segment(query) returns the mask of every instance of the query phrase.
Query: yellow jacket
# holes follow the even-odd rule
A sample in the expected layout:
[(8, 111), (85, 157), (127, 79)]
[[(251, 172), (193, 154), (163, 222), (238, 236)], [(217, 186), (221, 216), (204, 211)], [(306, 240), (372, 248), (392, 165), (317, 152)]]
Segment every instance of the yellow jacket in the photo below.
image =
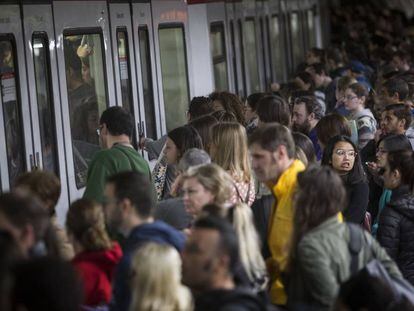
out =
[(268, 243), (271, 255), (270, 265), (276, 266), (276, 271), (271, 272), (270, 276), (272, 281), (271, 286), (270, 295), (272, 303), (279, 305), (285, 305), (287, 298), (281, 281), (280, 272), (285, 270), (289, 248), (289, 242), (291, 237), (293, 226), (293, 195), (296, 188), (297, 178), (298, 173), (305, 170), (305, 166), (300, 160), (294, 160), (290, 167), (282, 174), (276, 184), (269, 183), (268, 186), (271, 190), (275, 199), (275, 203), (273, 207), (269, 224)]

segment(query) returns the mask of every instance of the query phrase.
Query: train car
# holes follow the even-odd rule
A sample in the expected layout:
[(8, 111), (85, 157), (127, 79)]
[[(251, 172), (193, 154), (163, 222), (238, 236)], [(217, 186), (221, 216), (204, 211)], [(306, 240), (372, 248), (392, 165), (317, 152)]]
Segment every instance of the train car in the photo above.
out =
[(185, 123), (189, 100), (195, 96), (206, 95), (215, 90), (228, 90), (244, 97), (251, 93), (268, 90), (271, 83), (285, 81), (294, 68), (304, 59), (305, 51), (314, 46), (322, 47), (326, 41), (325, 30), (324, 1), (312, 0), (253, 0), (235, 1), (179, 0), (85, 1), (3, 1), (0, 5), (0, 128), (0, 191), (8, 191), (19, 174), (36, 169), (52, 171), (61, 179), (62, 193), (57, 209), (58, 219), (63, 224), (69, 203), (83, 195), (88, 163), (95, 152), (100, 149), (97, 131), (100, 113), (110, 106), (121, 105), (133, 113), (136, 123), (134, 142), (142, 134), (147, 137), (158, 138), (170, 130)]

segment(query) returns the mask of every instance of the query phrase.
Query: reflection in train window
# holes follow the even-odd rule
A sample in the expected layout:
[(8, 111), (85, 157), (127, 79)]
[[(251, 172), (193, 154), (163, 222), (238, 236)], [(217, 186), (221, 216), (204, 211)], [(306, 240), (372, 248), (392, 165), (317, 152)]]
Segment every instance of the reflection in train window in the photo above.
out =
[(184, 30), (182, 26), (177, 27), (159, 28), (159, 40), (161, 64), (163, 90), (167, 132), (186, 123), (186, 114), (189, 104), (189, 96), (187, 70), (186, 55), (184, 35)]
[(122, 102), (122, 106), (126, 109), (133, 115), (133, 111), (132, 92), (130, 76), (129, 65), (129, 51), (127, 34), (125, 30), (118, 29), (117, 32), (118, 61), (120, 74), (121, 88)]
[(138, 28), (139, 44), (141, 63), (141, 68), (143, 89), (144, 107), (145, 113), (146, 133), (146, 137), (157, 138), (156, 119), (154, 97), (152, 80), (151, 57), (150, 50), (149, 35), (148, 28), (144, 26)]
[(237, 68), (236, 49), (235, 42), (234, 25), (232, 19), (230, 22), (230, 30), (231, 44), (232, 54), (231, 52), (232, 57), (233, 71), (235, 87), (235, 90), (238, 94), (239, 90), (238, 81)]
[(21, 106), (19, 95), (17, 91), (19, 88), (18, 84), (16, 54), (14, 40), (10, 35), (6, 37), (0, 37), (0, 86), (3, 109), (4, 120), (7, 155), (8, 168), (10, 184), (12, 185), (17, 176), (26, 170), (25, 161), (25, 153), (23, 141), (23, 131), (21, 121)]
[(58, 166), (58, 161), (56, 139), (56, 133), (54, 119), (54, 113), (50, 72), (49, 59), (49, 47), (48, 40), (45, 34), (35, 34), (32, 39), (33, 57), (35, 77), (37, 101), (39, 121), (39, 127), (41, 140), (42, 156), (42, 166), (44, 170), (53, 172), (59, 177)]
[(260, 90), (260, 85), (258, 69), (258, 65), (256, 32), (255, 23), (254, 19), (247, 19), (245, 25), (245, 36), (246, 50), (250, 52), (246, 56), (247, 63), (249, 75), (250, 93), (259, 92)]
[(210, 31), (211, 55), (212, 53), (213, 66), (215, 86), (215, 90), (226, 91), (228, 90), (227, 60), (226, 55), (224, 24), (222, 22), (211, 24)]
[(243, 97), (243, 96), (247, 95), (246, 92), (246, 80), (245, 61), (244, 50), (243, 31), (243, 27), (242, 22), (239, 18), (238, 23), (239, 39), (241, 55), (241, 63), (243, 88), (243, 94), (238, 94)]
[(307, 20), (309, 35), (309, 41), (310, 47), (315, 47), (316, 45), (315, 23), (314, 17), (314, 13), (313, 9), (311, 9), (307, 11)]
[(94, 154), (100, 149), (99, 140), (96, 129), (98, 128), (100, 114), (107, 108), (106, 81), (104, 71), (105, 66), (104, 59), (104, 52), (101, 34), (86, 34), (74, 35), (64, 34), (64, 51), (66, 70), (66, 76), (68, 95), (74, 164), (76, 185), (78, 189), (85, 185), (88, 165)]
[(302, 41), (300, 35), (300, 31), (299, 16), (297, 12), (292, 12), (290, 15), (291, 37), (293, 39), (291, 39), (293, 55), (294, 66), (298, 65), (302, 59), (302, 44), (301, 46)]
[(283, 51), (281, 43), (282, 38), (279, 23), (279, 19), (277, 15), (273, 16), (272, 17), (270, 30), (271, 36), (271, 57), (273, 70), (276, 75), (276, 81), (282, 82), (284, 78), (284, 72), (283, 68), (284, 64), (283, 59)]

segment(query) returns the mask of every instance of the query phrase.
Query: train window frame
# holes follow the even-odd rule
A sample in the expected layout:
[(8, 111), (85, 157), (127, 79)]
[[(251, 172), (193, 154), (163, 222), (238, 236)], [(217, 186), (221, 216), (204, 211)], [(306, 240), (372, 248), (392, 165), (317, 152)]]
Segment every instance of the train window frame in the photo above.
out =
[[(282, 18), (284, 17), (278, 14), (274, 14), (270, 17), (269, 34), (270, 38), (271, 38), (269, 46), (270, 52), (270, 56), (272, 67), (272, 72), (274, 72), (275, 76), (273, 80), (278, 82), (282, 82), (285, 76), (285, 69), (283, 65), (285, 56), (285, 51), (282, 47), (283, 35)], [(277, 25), (277, 36), (279, 40), (277, 40), (273, 37), (276, 33), (275, 34), (273, 25)], [(273, 51), (276, 46), (276, 55)], [(278, 59), (280, 59), (280, 63), (278, 65)], [(278, 68), (280, 64), (280, 69)], [(275, 56), (279, 55), (279, 57)]]
[[(60, 178), (60, 167), (58, 151), (57, 147), (58, 145), (56, 123), (55, 104), (53, 94), (54, 94), (53, 89), (52, 77), (50, 56), (50, 52), (49, 48), (50, 42), (48, 36), (46, 32), (33, 32), (32, 34), (31, 43), (34, 51), (34, 40), (37, 39), (43, 40), (44, 45), (45, 49), (45, 60), (47, 67), (43, 72), (46, 73), (46, 85), (47, 91), (49, 98), (49, 104), (53, 135), (53, 141), (54, 145), (53, 152), (56, 160), (54, 173)], [(41, 130), (40, 128), (41, 120), (39, 108), (40, 110), (37, 94), (38, 96), (38, 85), (36, 77), (35, 55), (33, 52), (33, 67), (35, 75), (36, 95), (36, 103), (38, 115), (39, 127), (39, 131)], [(45, 170), (44, 162), (43, 145), (43, 135), (40, 135), (41, 144), (42, 150), (42, 166)]]
[(242, 19), (238, 19), (237, 24), (238, 24), (239, 40), (240, 44), (241, 60), (241, 70), (243, 90), (241, 91), (243, 92), (242, 97), (245, 96), (247, 97), (247, 83), (246, 74), (245, 61), (244, 42), (244, 36), (243, 29), (244, 31), (243, 23)]
[[(64, 30), (62, 34), (63, 40), (69, 36), (99, 35), (100, 41), (100, 46), (102, 58), (102, 71), (104, 83), (105, 97), (105, 110), (110, 107), (108, 89), (108, 80), (106, 68), (107, 68), (107, 64), (105, 42), (103, 31), (103, 29), (99, 27), (86, 27), (82, 28), (69, 28)], [(75, 185), (78, 190), (84, 188), (86, 185), (86, 178), (84, 183), (80, 182), (76, 179), (77, 172), (76, 167), (74, 145), (74, 139), (72, 131), (72, 124), (70, 120), (70, 140), (72, 148), (73, 172), (75, 176)], [(65, 72), (67, 67), (65, 48), (63, 49)], [(69, 92), (66, 97), (69, 110), (69, 116), (71, 115), (71, 111), (69, 100)], [(89, 168), (89, 163), (86, 162), (87, 166), (86, 175)], [(67, 78), (65, 73), (66, 85), (66, 89), (68, 84)], [(101, 150), (101, 145), (100, 147), (97, 151)], [(99, 104), (98, 106), (98, 114), (99, 112)], [(99, 120), (100, 116), (99, 114), (98, 118)]]
[[(19, 146), (23, 152), (23, 156), (22, 160), (23, 164), (23, 172), (27, 171), (28, 167), (26, 161), (26, 153), (25, 136), (24, 138), (25, 133), (23, 125), (21, 121), (23, 121), (22, 114), (22, 97), (20, 91), (20, 83), (19, 66), (17, 52), (16, 40), (14, 34), (8, 33), (2, 33), (0, 36), (0, 42), (7, 41), (9, 42), (12, 48), (13, 61), (15, 86), (16, 100), (17, 114), (19, 121), (19, 130), (22, 135), (21, 140), (21, 146)], [(6, 154), (7, 162), (7, 167), (9, 178), (8, 182), (11, 185), (13, 181), (11, 179), (10, 169), (8, 156)], [(5, 115), (4, 111), (5, 107), (2, 93), (0, 88), (1, 101), (3, 108), (3, 121), (4, 121)], [(7, 145), (6, 122), (4, 122), (4, 133), (5, 137), (6, 149), (7, 151)]]
[[(255, 56), (254, 61), (255, 59), (255, 64), (251, 69), (250, 67), (249, 61), (247, 58), (247, 65), (249, 66), (248, 70), (249, 74), (249, 83), (250, 93), (256, 93), (261, 91), (260, 78), (260, 72), (259, 68), (260, 64), (259, 63), (259, 59), (257, 51), (258, 39), (260, 40), (260, 38), (257, 38), (257, 28), (256, 21), (255, 17), (247, 17), (245, 20), (245, 25), (244, 30), (247, 31), (247, 25), (251, 23), (252, 26), (253, 24), (253, 29), (254, 46), (253, 51)], [(253, 89), (253, 85), (252, 81), (253, 77), (252, 72), (253, 67), (257, 68), (255, 70), (255, 74), (257, 77), (257, 81), (258, 89)], [(248, 37), (244, 34), (245, 39)]]
[[(213, 70), (215, 89), (217, 92), (217, 84), (215, 72), (215, 66), (224, 63), (225, 67), (225, 80), (226, 84), (224, 88), (219, 91), (228, 91), (229, 85), (229, 77), (227, 65), (228, 65), (227, 55), (226, 40), (225, 25), (223, 21), (218, 21), (210, 23), (210, 34), (209, 32), (210, 37), (211, 51), (210, 50), (213, 66)], [(216, 56), (212, 54), (213, 47), (211, 37), (213, 32), (220, 33), (220, 39), (222, 47), (222, 53)]]
[[(128, 86), (128, 93), (127, 95), (130, 101), (128, 109), (133, 116), (135, 111), (133, 102), (132, 85), (131, 76), (132, 78), (131, 71), (129, 47), (128, 34), (127, 27), (123, 26), (121, 27), (117, 27), (116, 30), (117, 53), (118, 59), (118, 67), (120, 75), (120, 80), (122, 80), (121, 75), (122, 70), (121, 69), (121, 62), (119, 52), (119, 47), (118, 36), (120, 33), (124, 33), (125, 37), (124, 36), (125, 42), (125, 49), (127, 62)], [(122, 102), (121, 107), (126, 108), (124, 104), (124, 102)], [(121, 87), (121, 97), (123, 100), (122, 91), (122, 84)]]
[(229, 23), (230, 36), (232, 53), (232, 63), (233, 67), (234, 83), (235, 90), (238, 94), (239, 92), (239, 84), (237, 70), (237, 65), (236, 48), (235, 33), (234, 28), (234, 24), (233, 20), (230, 20)]
[[(317, 47), (316, 46), (317, 42), (316, 35), (316, 27), (315, 22), (316, 10), (316, 6), (313, 6), (313, 7), (307, 10), (306, 13), (306, 24), (308, 32), (309, 48)], [(313, 29), (310, 28), (309, 20), (310, 16), (312, 21), (313, 27)]]
[[(158, 30), (157, 28), (158, 36), (158, 41), (160, 60), (161, 75), (162, 87), (162, 91), (164, 103), (164, 114), (166, 111), (164, 88), (164, 82), (162, 66), (161, 54), (161, 50), (160, 31), (170, 29), (180, 29), (182, 35), (183, 43), (184, 59), (186, 82), (187, 104), (189, 104), (191, 99), (190, 87), (189, 72), (188, 55), (186, 37), (185, 25), (182, 23), (163, 23), (158, 25)], [(165, 118), (166, 126), (167, 124), (167, 119)], [(187, 113), (188, 106), (187, 107), (186, 111)], [(174, 127), (170, 129), (171, 131)], [(167, 125), (167, 131), (168, 127)]]
[[(138, 26), (138, 39), (140, 62), (141, 73), (142, 83), (143, 99), (145, 122), (145, 131), (146, 137), (157, 138), (157, 118), (155, 97), (154, 86), (154, 78), (151, 65), (152, 63), (151, 50), (150, 33), (148, 25), (142, 24)], [(148, 106), (145, 100), (144, 87), (144, 71), (146, 72), (148, 83), (148, 89), (151, 95), (150, 101)], [(141, 32), (145, 32), (146, 40), (145, 47), (141, 47)], [(150, 133), (148, 130), (149, 126), (147, 120), (147, 112), (152, 115), (150, 116), (152, 123)], [(146, 60), (147, 65), (145, 70), (142, 61), (144, 56), (149, 56)], [(143, 55), (142, 50), (140, 50), (145, 48), (145, 55)], [(147, 107), (152, 107), (148, 111)]]

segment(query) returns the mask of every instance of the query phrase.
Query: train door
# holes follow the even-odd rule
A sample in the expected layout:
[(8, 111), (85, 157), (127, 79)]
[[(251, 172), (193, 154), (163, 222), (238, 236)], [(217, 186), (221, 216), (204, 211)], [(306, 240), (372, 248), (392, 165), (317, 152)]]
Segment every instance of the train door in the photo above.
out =
[(207, 4), (207, 8), (210, 49), (214, 80), (214, 89), (220, 91), (235, 91), (234, 83), (230, 73), (231, 71), (231, 62), (228, 60), (231, 59), (229, 34), (228, 27), (226, 21), (226, 11), (224, 2), (220, 2), (216, 3), (211, 3)]
[(259, 57), (259, 61), (261, 65), (262, 71), (263, 86), (264, 86), (263, 90), (266, 91), (269, 89), (273, 79), (271, 69), (270, 50), (269, 46), (271, 42), (270, 39), (270, 20), (268, 12), (269, 12), (269, 2), (270, 1), (266, 0), (262, 2), (256, 2), (258, 16), (260, 40), (261, 41)]
[(144, 127), (144, 121), (140, 122), (144, 113), (138, 105), (138, 97), (135, 61), (133, 45), (133, 31), (131, 21), (130, 7), (128, 3), (109, 3), (111, 26), (111, 32), (113, 55), (115, 80), (116, 98), (118, 105), (128, 110), (137, 122), (135, 124), (135, 130), (133, 134), (132, 141), (135, 148), (138, 143), (138, 138)]
[(99, 137), (99, 119), (101, 114), (109, 105), (113, 106), (117, 103), (115, 94), (111, 44), (109, 26), (109, 21), (106, 1), (94, 1), (93, 5), (86, 1), (62, 1), (53, 3), (55, 31), (56, 31), (58, 68), (59, 72), (64, 133), (66, 154), (67, 174), (69, 189), (69, 196), (71, 201), (82, 195), (86, 181), (88, 165), (96, 152), (100, 150)]
[(234, 87), (232, 90), (240, 96), (243, 97), (245, 93), (245, 86), (244, 65), (242, 69), (242, 64), (241, 57), (243, 50), (242, 43), (239, 39), (239, 35), (238, 22), (236, 17), (234, 3), (230, 2), (226, 2), (225, 6), (226, 8), (226, 19), (229, 31), (229, 54), (230, 56), (229, 61), (231, 65), (231, 76)]
[(41, 5), (23, 5), (23, 21), (26, 50), (27, 75), (28, 79), (30, 104), (30, 112), (33, 130), (32, 135), (34, 143), (34, 155), (33, 160), (37, 168), (55, 173), (61, 179), (61, 195), (56, 209), (58, 220), (63, 223), (69, 202), (66, 176), (65, 153), (63, 142), (63, 132), (59, 91), (55, 38), (53, 23), (52, 7), (48, 4)]
[[(214, 90), (214, 77), (212, 60), (210, 50), (211, 52), (212, 46), (209, 37), (210, 36), (208, 18), (208, 4), (204, 4), (205, 0), (201, 1), (196, 0), (194, 5), (192, 0), (188, 0), (187, 3), (188, 23), (189, 31), (188, 35), (190, 44), (188, 45), (189, 49), (188, 53), (191, 57), (189, 58), (196, 60), (189, 69), (192, 73), (193, 78), (191, 82), (193, 92), (191, 96), (204, 96), (210, 93)], [(221, 75), (219, 76), (221, 85), (225, 84), (226, 90), (228, 89), (227, 82), (227, 69), (220, 71)], [(220, 59), (220, 64), (222, 64), (222, 59)]]
[(159, 104), (158, 94), (157, 75), (155, 61), (154, 41), (152, 20), (151, 15), (151, 5), (149, 1), (145, 3), (133, 3), (132, 5), (134, 44), (134, 49), (136, 57), (136, 67), (138, 87), (139, 105), (139, 109), (141, 117), (140, 126), (141, 132), (147, 137), (154, 139), (161, 137), (162, 133), (161, 110)]
[(1, 190), (4, 191), (8, 190), (15, 180), (17, 176), (27, 170), (31, 170), (35, 165), (35, 160), (32, 137), (29, 100), (27, 89), (27, 81), (25, 60), (24, 37), (21, 20), (21, 14), (19, 5), (0, 5), (0, 104), (2, 108), (0, 111), (0, 150), (1, 166), (0, 170), (1, 180)]
[(248, 75), (248, 67), (246, 63), (246, 57), (247, 47), (245, 38), (245, 27), (243, 9), (243, 3), (237, 1), (234, 5), (234, 26), (236, 30), (236, 34), (237, 38), (238, 46), (235, 47), (239, 49), (240, 70), (241, 84), (241, 88), (242, 92), (238, 95), (244, 98), (250, 94), (250, 81)]
[(179, 0), (159, 0), (151, 2), (155, 45), (155, 49), (157, 72), (157, 79), (159, 94), (159, 98), (161, 109), (162, 127), (163, 133), (167, 132), (179, 126), (184, 125), (187, 121), (187, 112), (191, 96), (195, 93), (192, 90), (192, 71), (187, 69), (191, 67), (191, 54), (186, 52), (189, 50), (189, 38), (188, 23), (187, 4)]

